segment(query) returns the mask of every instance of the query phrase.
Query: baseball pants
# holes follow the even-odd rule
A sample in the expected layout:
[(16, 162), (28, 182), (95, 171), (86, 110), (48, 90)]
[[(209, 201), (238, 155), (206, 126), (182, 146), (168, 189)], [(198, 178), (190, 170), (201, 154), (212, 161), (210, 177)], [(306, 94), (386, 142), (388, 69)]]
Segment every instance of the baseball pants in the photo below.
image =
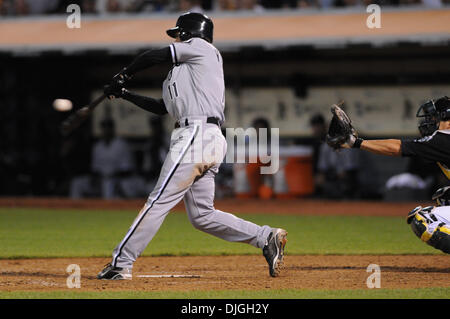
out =
[(156, 234), (168, 213), (179, 201), (183, 199), (189, 220), (195, 228), (228, 241), (247, 243), (259, 248), (263, 248), (272, 228), (266, 225), (260, 226), (214, 208), (215, 177), (226, 152), (227, 144), (218, 125), (205, 123), (204, 119), (197, 119), (193, 125), (183, 126), (174, 130), (171, 137), (171, 146), (161, 170), (156, 186), (150, 194), (146, 203), (132, 224), (124, 238), (114, 250), (113, 255), (112, 265), (117, 267), (132, 268), (133, 264), (137, 258)]

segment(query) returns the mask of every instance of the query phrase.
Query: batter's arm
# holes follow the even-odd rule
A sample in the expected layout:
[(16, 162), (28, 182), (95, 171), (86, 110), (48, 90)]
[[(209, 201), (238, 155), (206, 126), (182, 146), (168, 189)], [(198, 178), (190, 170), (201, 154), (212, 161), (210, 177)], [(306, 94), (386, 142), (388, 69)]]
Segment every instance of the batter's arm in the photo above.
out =
[(155, 65), (165, 63), (171, 63), (172, 61), (171, 52), (169, 47), (163, 47), (165, 48), (150, 50), (146, 51), (136, 57), (133, 62), (123, 69), (120, 73), (127, 78), (129, 78), (137, 72)]
[(156, 99), (149, 97), (143, 96), (127, 90), (127, 89), (123, 88), (121, 97), (126, 100), (147, 111), (154, 113), (158, 115), (163, 115), (168, 113), (165, 105), (163, 99)]
[(363, 140), (360, 146), (361, 149), (377, 154), (392, 156), (402, 156), (401, 146), (402, 142), (398, 139), (383, 139), (381, 140)]

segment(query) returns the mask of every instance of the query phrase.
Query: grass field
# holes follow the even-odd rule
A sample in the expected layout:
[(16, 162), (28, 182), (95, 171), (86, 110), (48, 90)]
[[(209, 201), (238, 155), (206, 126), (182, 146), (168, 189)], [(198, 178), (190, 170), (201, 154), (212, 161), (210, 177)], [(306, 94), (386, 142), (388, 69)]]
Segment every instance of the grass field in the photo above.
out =
[[(102, 211), (42, 209), (22, 209), (0, 208), (0, 259), (75, 257), (109, 257), (114, 247), (123, 237), (136, 215), (136, 211)], [(266, 224), (287, 229), (289, 242), (286, 254), (299, 255), (387, 255), (441, 254), (440, 252), (421, 243), (410, 230), (404, 218), (398, 217), (315, 216), (262, 215), (247, 214), (239, 216), (261, 225)], [(102, 292), (102, 294), (86, 291), (58, 291), (50, 292), (18, 291), (8, 292), (0, 290), (0, 298), (179, 298), (295, 298), (416, 298), (449, 298), (450, 288), (444, 287), (419, 289), (345, 290), (325, 290), (285, 289), (265, 291), (240, 290), (228, 291), (157, 292), (127, 291)], [(142, 255), (147, 256), (220, 255), (260, 255), (261, 251), (245, 244), (229, 243), (193, 229), (184, 213), (171, 213), (156, 236)]]
[[(95, 211), (23, 209), (0, 209), (0, 239), (2, 243), (0, 258), (69, 257), (109, 257), (113, 249), (122, 239), (137, 214), (132, 211)], [(286, 254), (440, 254), (437, 250), (422, 244), (411, 231), (404, 218), (398, 217), (321, 216), (245, 215), (240, 216), (261, 225), (267, 224), (276, 227), (282, 227), (288, 230), (289, 245)], [(189, 222), (186, 215), (181, 213), (171, 213), (167, 217), (160, 230), (142, 255), (218, 255), (241, 254), (260, 254), (260, 251), (246, 244), (230, 243), (203, 233), (193, 228)], [(207, 241), (208, 245), (203, 244)]]
[(423, 288), (419, 289), (394, 289), (372, 290), (365, 289), (343, 290), (316, 290), (300, 289), (294, 290), (290, 289), (263, 291), (234, 290), (218, 291), (200, 291), (178, 292), (171, 291), (165, 292), (120, 291), (108, 292), (81, 292), (71, 291), (37, 292), (22, 291), (14, 292), (0, 292), (0, 299), (72, 299), (76, 298), (89, 299), (164, 299), (271, 299), (389, 299), (448, 299), (450, 294), (450, 288)]

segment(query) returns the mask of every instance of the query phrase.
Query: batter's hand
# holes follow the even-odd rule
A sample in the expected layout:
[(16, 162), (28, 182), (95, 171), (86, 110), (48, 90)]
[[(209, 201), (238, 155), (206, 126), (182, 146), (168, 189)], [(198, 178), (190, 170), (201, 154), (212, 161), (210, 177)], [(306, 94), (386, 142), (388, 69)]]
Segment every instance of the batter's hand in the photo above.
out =
[(110, 99), (112, 99), (117, 98), (122, 96), (125, 83), (131, 78), (125, 73), (126, 69), (124, 69), (113, 77), (109, 85), (104, 86), (104, 92), (106, 96)]
[(105, 85), (103, 89), (104, 94), (111, 100), (111, 99), (118, 98), (122, 97), (125, 89), (123, 86), (110, 84), (111, 85)]

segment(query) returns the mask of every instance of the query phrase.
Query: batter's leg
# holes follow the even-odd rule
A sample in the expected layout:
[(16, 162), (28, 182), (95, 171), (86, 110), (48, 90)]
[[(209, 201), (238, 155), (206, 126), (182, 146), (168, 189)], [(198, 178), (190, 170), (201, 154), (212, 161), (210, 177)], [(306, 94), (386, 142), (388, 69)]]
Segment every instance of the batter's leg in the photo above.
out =
[(182, 162), (184, 155), (191, 151), (191, 146), (198, 132), (198, 128), (190, 128), (188, 129), (183, 129), (183, 136), (175, 134), (172, 139), (176, 144), (172, 145), (164, 163), (156, 186), (152, 192), (143, 208), (132, 224), (126, 235), (113, 252), (112, 266), (122, 268), (132, 268), (134, 262), (146, 247), (157, 232), (168, 213), (183, 197), (195, 179), (201, 172), (196, 168), (196, 164), (186, 163)]
[(269, 274), (273, 277), (277, 277), (284, 265), (284, 251), (287, 233), (284, 229), (278, 228), (272, 228), (266, 225), (262, 226), (255, 224), (214, 208), (214, 185), (215, 169), (209, 170), (197, 180), (193, 184), (184, 196), (184, 200), (189, 219), (194, 227), (205, 232), (228, 241), (248, 243), (258, 248), (261, 248), (264, 256), (269, 266)]
[(189, 219), (193, 226), (198, 229), (212, 235), (231, 242), (239, 242), (248, 243), (258, 248), (263, 248), (270, 233), (273, 229), (267, 225), (261, 226), (237, 217), (229, 213), (218, 210), (214, 208), (214, 199), (215, 185), (214, 181), (215, 175), (214, 169), (210, 169), (193, 184), (184, 196), (184, 200)]

